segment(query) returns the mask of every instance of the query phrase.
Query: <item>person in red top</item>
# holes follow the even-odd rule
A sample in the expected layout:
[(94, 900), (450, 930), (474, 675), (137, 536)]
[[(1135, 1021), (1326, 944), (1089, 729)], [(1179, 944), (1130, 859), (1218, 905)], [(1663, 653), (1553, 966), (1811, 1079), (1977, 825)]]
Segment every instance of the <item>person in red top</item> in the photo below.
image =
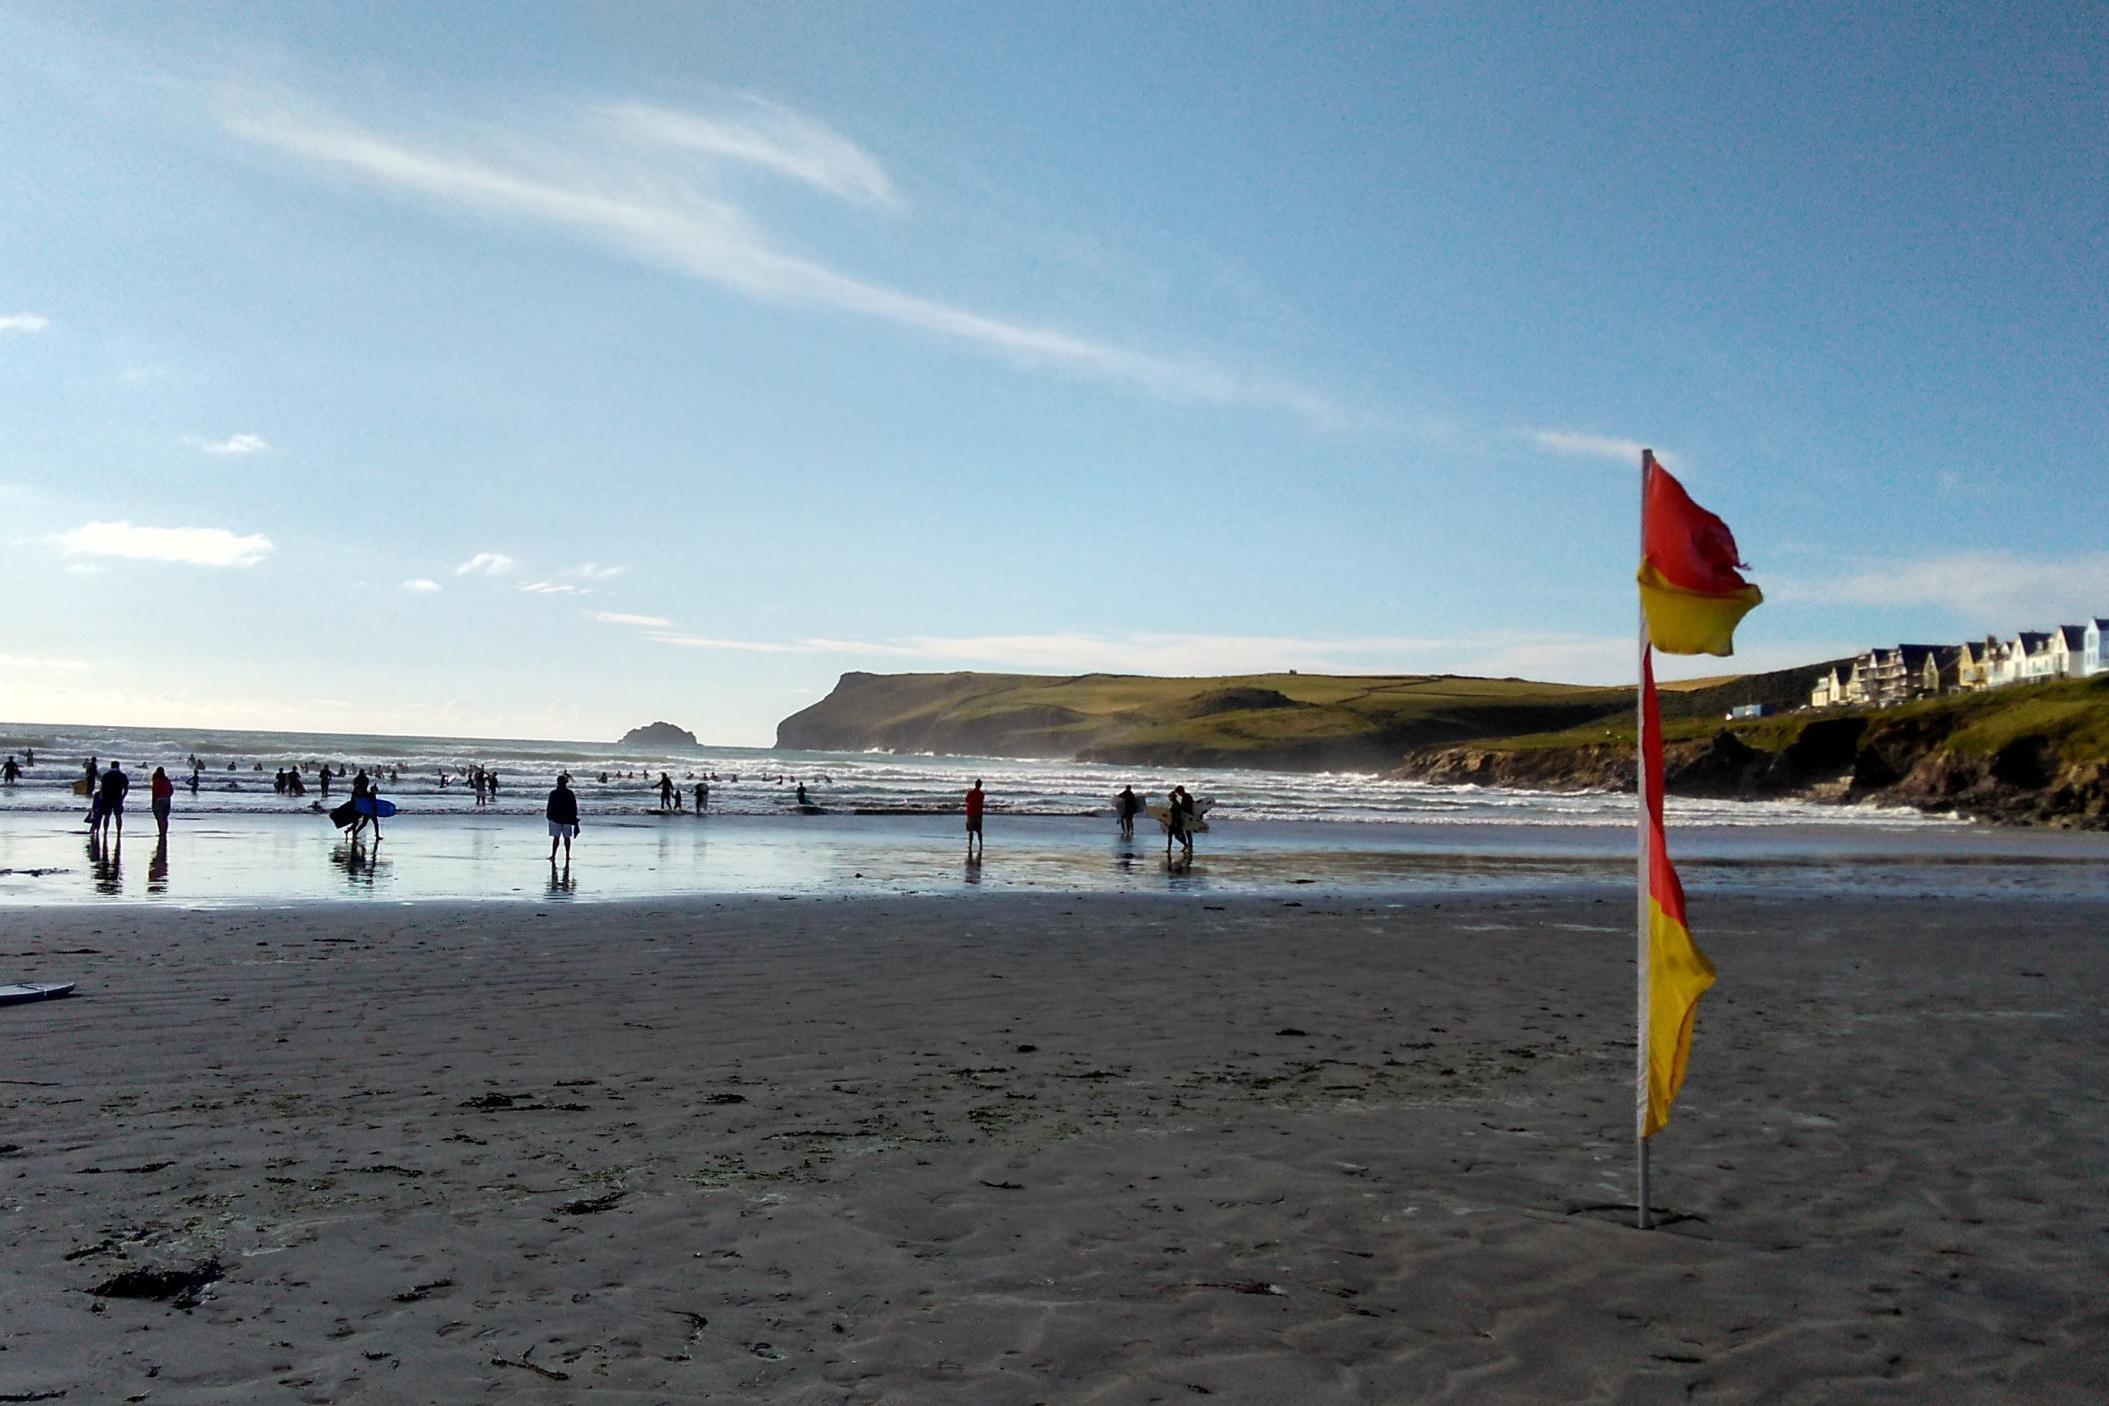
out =
[(164, 768), (157, 766), (152, 774), (150, 796), (152, 813), (157, 824), (160, 840), (166, 840), (174, 790), (173, 782), (166, 774)]
[(985, 798), (981, 779), (977, 778), (965, 797), (967, 848), (969, 858), (975, 858), (983, 844), (983, 818)]

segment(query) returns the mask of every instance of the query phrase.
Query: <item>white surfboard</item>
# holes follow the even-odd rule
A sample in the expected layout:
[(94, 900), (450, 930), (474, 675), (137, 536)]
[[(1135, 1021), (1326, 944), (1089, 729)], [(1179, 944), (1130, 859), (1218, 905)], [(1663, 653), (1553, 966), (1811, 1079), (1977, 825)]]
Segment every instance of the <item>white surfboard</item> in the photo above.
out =
[(0, 1005), (40, 1000), (65, 996), (74, 990), (76, 983), (71, 982), (57, 983), (22, 983), (0, 984)]

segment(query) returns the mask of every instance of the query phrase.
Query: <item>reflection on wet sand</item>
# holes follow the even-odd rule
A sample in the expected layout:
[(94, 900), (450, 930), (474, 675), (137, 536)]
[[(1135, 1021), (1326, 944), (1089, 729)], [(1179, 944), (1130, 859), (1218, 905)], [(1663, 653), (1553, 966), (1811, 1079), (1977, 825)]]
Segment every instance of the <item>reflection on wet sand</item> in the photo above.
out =
[(369, 851), (365, 844), (354, 841), (338, 844), (330, 855), (332, 864), (343, 870), (347, 881), (355, 887), (372, 889), (382, 875), (382, 862), (379, 842)]
[(555, 862), (551, 862), (548, 892), (551, 897), (566, 898), (574, 896), (576, 889), (569, 857), (564, 860), (561, 870)]
[(87, 842), (88, 854), (92, 867), (94, 887), (97, 893), (114, 897), (122, 892), (121, 854), (122, 834), (120, 830), (113, 839), (105, 844), (91, 832)]
[[(997, 818), (999, 859), (963, 868), (953, 827), (945, 817), (714, 817), (711, 826), (620, 818), (592, 830), (596, 880), (583, 895), (561, 865), (539, 882), (549, 852), (546, 828), (506, 814), (458, 820), (414, 816), (391, 828), (386, 844), (346, 841), (314, 817), (218, 817), (171, 832), (185, 850), (180, 874), (162, 847), (126, 888), (117, 838), (93, 842), (83, 880), (80, 831), (64, 818), (0, 814), (0, 905), (107, 901), (113, 897), (184, 904), (275, 903), (353, 898), (625, 901), (688, 894), (1107, 892), (1229, 895), (1302, 892), (1546, 894), (1622, 887), (1632, 875), (1631, 837), (1552, 828), (1414, 827), (1303, 823), (1220, 824), (1210, 832), (1206, 865), (1177, 852), (1166, 862), (1151, 839), (1112, 842), (1096, 820)], [(1680, 872), (1692, 894), (1879, 894), (1903, 897), (2109, 897), (2109, 835), (1927, 827), (1903, 833), (1815, 825), (1793, 829), (1692, 831), (1681, 835)]]

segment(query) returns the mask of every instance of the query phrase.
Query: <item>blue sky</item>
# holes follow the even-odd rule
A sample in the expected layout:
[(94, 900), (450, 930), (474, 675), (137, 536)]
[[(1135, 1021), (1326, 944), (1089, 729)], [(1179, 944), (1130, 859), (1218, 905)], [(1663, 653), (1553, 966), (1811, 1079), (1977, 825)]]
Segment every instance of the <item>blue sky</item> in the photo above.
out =
[(2109, 417), (2109, 13), (2094, 5), (1904, 9), (1649, 6), (18, 6), (0, 12), (0, 665), (11, 719), (599, 737), (663, 716), (721, 742), (760, 742), (847, 669), (1212, 672), (1282, 667), (1631, 679), (1638, 445), (1650, 443), (1733, 528), (1770, 602), (1742, 627), (1739, 667), (1782, 667), (1888, 641), (1953, 639), (2109, 613), (2109, 547), (2100, 528)]

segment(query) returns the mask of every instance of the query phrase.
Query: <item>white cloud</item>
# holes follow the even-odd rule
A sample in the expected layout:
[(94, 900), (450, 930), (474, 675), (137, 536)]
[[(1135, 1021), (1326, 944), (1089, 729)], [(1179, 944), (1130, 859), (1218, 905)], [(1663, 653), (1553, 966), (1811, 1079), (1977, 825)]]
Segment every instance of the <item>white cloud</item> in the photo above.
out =
[(673, 622), (668, 619), (655, 616), (614, 612), (596, 612), (592, 618), (600, 622), (618, 625), (642, 627), (661, 630), (670, 628)]
[(544, 580), (520, 584), (516, 589), (523, 592), (539, 594), (580, 594), (589, 593), (572, 584)]
[(439, 582), (426, 578), (414, 578), (402, 582), (402, 589), (415, 593), (436, 593), (443, 589)]
[(252, 567), (267, 558), (275, 549), (269, 537), (259, 534), (240, 536), (222, 528), (165, 528), (136, 526), (127, 521), (89, 523), (53, 539), (68, 554), (162, 561), (214, 567)]
[(604, 566), (591, 562), (587, 562), (559, 573), (560, 576), (596, 581), (612, 579), (626, 573), (629, 568), (625, 565)]
[(45, 331), (50, 325), (49, 319), (43, 315), (28, 312), (0, 316), (0, 335), (11, 333), (19, 333), (30, 334)]
[(599, 116), (614, 129), (637, 142), (661, 145), (761, 166), (847, 200), (898, 210), (906, 205), (877, 159), (817, 119), (784, 106), (749, 95), (743, 115), (715, 118), (638, 103), (613, 104), (599, 109)]
[(629, 108), (653, 114), (651, 142), (620, 122), (610, 143), (605, 120), (549, 141), (517, 134), (485, 154), (391, 138), (332, 115), (253, 99), (222, 118), (228, 133), (310, 164), (451, 207), (565, 229), (643, 261), (759, 301), (826, 306), (973, 344), (1025, 364), (1100, 376), (1180, 399), (1272, 406), (1327, 428), (1349, 421), (1328, 399), (1294, 384), (1229, 372), (1203, 362), (1159, 356), (1063, 331), (1007, 320), (854, 277), (778, 249), (743, 208), (700, 184), (692, 162), (667, 162), (665, 139), (679, 113)]
[[(1531, 434), (1532, 441), (1541, 449), (1562, 455), (1598, 458), (1622, 463), (1638, 471), (1644, 446), (1641, 441), (1570, 430), (1540, 429)], [(1675, 456), (1668, 451), (1657, 448), (1654, 452), (1658, 461), (1667, 467), (1674, 466)]]
[(0, 653), (0, 669), (48, 672), (77, 673), (86, 671), (90, 666), (85, 662), (71, 659), (28, 656)]
[[(1462, 641), (1406, 637), (1297, 638), (1135, 632), (1112, 636), (1075, 632), (1036, 635), (964, 636), (919, 635), (880, 642), (813, 638), (776, 642), (726, 639), (660, 631), (648, 636), (656, 641), (687, 648), (764, 653), (857, 655), (1051, 672), (1101, 672), (1191, 675), (1299, 671), (1351, 673), (1461, 671), (1459, 649), (1486, 648), (1483, 637)], [(1497, 650), (1513, 649), (1515, 637), (1494, 636)], [(1505, 651), (1480, 657), (1505, 660)]]
[(207, 454), (226, 456), (242, 456), (268, 452), (273, 448), (262, 436), (252, 433), (237, 433), (222, 441), (199, 441), (199, 447)]
[(1787, 579), (1766, 588), (1773, 600), (1817, 605), (1912, 606), (1940, 608), (1971, 628), (2009, 632), (2073, 622), (2089, 614), (2109, 614), (2109, 552), (2084, 553), (2057, 559), (2019, 557), (2009, 552), (1968, 551), (1868, 563), (1833, 577)]
[(509, 574), (517, 569), (516, 561), (505, 554), (487, 551), (475, 554), (472, 558), (455, 567), (456, 576), (483, 575), (496, 577)]

